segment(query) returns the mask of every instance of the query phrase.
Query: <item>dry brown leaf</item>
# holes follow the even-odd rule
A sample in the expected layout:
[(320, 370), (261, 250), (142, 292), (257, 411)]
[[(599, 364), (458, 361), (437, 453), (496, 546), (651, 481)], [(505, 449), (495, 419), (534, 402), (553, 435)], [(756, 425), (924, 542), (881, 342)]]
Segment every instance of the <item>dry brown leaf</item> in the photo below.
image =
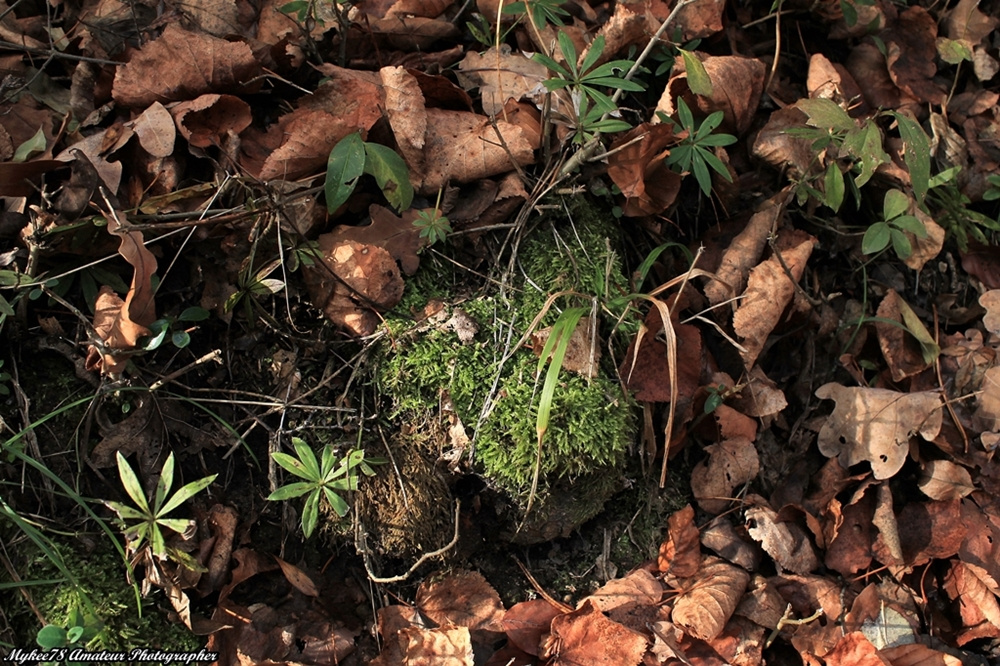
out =
[(420, 236), (419, 229), (413, 225), (420, 211), (412, 209), (403, 213), (402, 217), (396, 216), (391, 210), (373, 203), (369, 208), (371, 224), (359, 226), (340, 225), (327, 234), (323, 234), (318, 239), (322, 246), (348, 241), (355, 241), (359, 243), (378, 246), (388, 251), (392, 257), (399, 262), (404, 274), (414, 276), (420, 265), (419, 253), (426, 243)]
[(373, 33), (384, 37), (389, 44), (395, 48), (410, 51), (428, 51), (437, 42), (443, 39), (453, 39), (459, 36), (459, 30), (451, 21), (441, 18), (414, 17), (400, 16), (387, 16), (370, 22), (370, 27)]
[(590, 595), (577, 606), (582, 606), (587, 600), (591, 601), (603, 612), (611, 614), (614, 620), (614, 611), (624, 608), (647, 607), (656, 607), (661, 600), (664, 591), (663, 584), (648, 571), (640, 568), (633, 571), (622, 578), (610, 580)]
[(544, 599), (537, 599), (515, 604), (503, 616), (503, 627), (510, 641), (523, 651), (534, 656), (540, 656), (542, 649), (542, 641), (544, 636), (549, 633), (551, 621), (563, 612)]
[[(598, 333), (594, 328), (596, 321), (588, 317), (582, 317), (569, 339), (562, 365), (564, 369), (592, 379), (598, 375), (602, 344)], [(545, 345), (551, 334), (552, 326), (535, 331), (531, 337), (532, 350), (535, 355), (540, 357)]]
[(947, 460), (935, 460), (927, 462), (924, 466), (918, 486), (925, 495), (935, 500), (953, 500), (968, 496), (975, 490), (969, 471), (965, 468)]
[(444, 626), (451, 625), (465, 627), (471, 630), (504, 631), (501, 623), (504, 616), (503, 605), (498, 594), (480, 573), (469, 571), (454, 571), (443, 578), (422, 583), (417, 592), (416, 599), (416, 607), (424, 615), (437, 624)]
[(419, 16), (431, 18), (440, 16), (454, 3), (453, 0), (397, 0), (385, 11), (385, 16)]
[[(116, 465), (116, 453), (121, 452), (123, 456), (127, 457), (134, 453), (144, 451), (159, 451), (164, 442), (164, 425), (161, 411), (154, 408), (153, 400), (143, 399), (139, 403), (125, 419), (108, 427), (100, 427), (100, 433), (102, 438), (90, 453), (91, 462), (99, 469), (110, 468)], [(120, 308), (120, 298), (116, 301)]]
[(935, 650), (920, 643), (913, 643), (884, 648), (879, 653), (891, 662), (892, 666), (962, 666), (962, 661), (958, 658), (949, 654)]
[(861, 90), (845, 67), (839, 63), (834, 63), (821, 53), (815, 53), (810, 58), (806, 84), (810, 98), (818, 98), (829, 99), (845, 107), (861, 97)]
[(994, 432), (1000, 431), (1000, 366), (993, 366), (985, 371), (977, 398), (977, 408), (973, 416), (975, 423), (984, 430)]
[(750, 576), (746, 571), (715, 558), (707, 558), (696, 577), (679, 581), (682, 592), (675, 601), (671, 617), (674, 624), (682, 628), (690, 635), (703, 640), (711, 640), (720, 634), (735, 610), (746, 589)]
[(220, 590), (226, 582), (230, 569), (236, 528), (239, 520), (239, 516), (235, 508), (219, 504), (215, 504), (210, 508), (208, 521), (212, 531), (212, 548), (207, 564), (208, 571), (199, 584), (199, 590), (204, 594)]
[[(601, 36), (605, 37), (605, 46), (599, 59), (595, 61), (594, 66), (607, 62), (630, 47), (640, 44), (644, 45), (646, 41), (646, 17), (641, 13), (635, 13), (623, 3), (617, 3), (614, 10), (614, 14), (602, 25), (596, 37)], [(590, 50), (591, 43), (585, 50), (579, 54), (578, 65), (583, 62)]]
[[(794, 230), (779, 237), (777, 247), (782, 256), (784, 267), (777, 257), (772, 257), (758, 265), (751, 271), (743, 297), (733, 319), (734, 330), (743, 340), (745, 351), (740, 352), (747, 368), (752, 368), (770, 333), (778, 323), (787, 305), (791, 302), (796, 290), (792, 278), (797, 282), (805, 271), (806, 263), (817, 241), (814, 237), (801, 231)], [(785, 272), (786, 266), (791, 275), (791, 280)]]
[(414, 183), (415, 189), (425, 194), (435, 193), (449, 181), (468, 183), (479, 179), (509, 172), (515, 169), (515, 165), (526, 166), (535, 160), (530, 142), (521, 128), (499, 120), (495, 120), (495, 128), (488, 118), (471, 113), (427, 108), (428, 122), (425, 146), (426, 160), (426, 175), (421, 183)]
[(827, 666), (893, 666), (890, 662), (881, 656), (875, 646), (859, 630), (844, 635), (838, 642), (832, 651), (823, 656)]
[(785, 570), (800, 574), (808, 573), (818, 568), (820, 564), (813, 545), (805, 531), (795, 523), (779, 521), (777, 513), (765, 506), (754, 506), (747, 509), (748, 532), (753, 539), (760, 543), (763, 549), (774, 559), (780, 570)]
[(479, 88), (484, 113), (492, 117), (500, 113), (509, 99), (520, 100), (525, 98), (540, 107), (546, 91), (542, 82), (549, 78), (549, 73), (545, 66), (527, 57), (521, 53), (512, 53), (505, 47), (499, 52), (492, 47), (482, 54), (471, 49), (459, 65), (459, 69), (456, 73), (458, 80), (465, 89)]
[(346, 69), (327, 63), (315, 68), (328, 79), (312, 95), (302, 98), (299, 102), (299, 108), (324, 111), (345, 121), (347, 125), (362, 131), (363, 136), (381, 117), (382, 87), (381, 78), (378, 73)]
[(248, 86), (260, 73), (260, 67), (246, 44), (241, 42), (230, 42), (207, 35), (188, 32), (175, 23), (169, 23), (160, 37), (144, 46), (127, 64), (118, 67), (112, 94), (116, 102), (124, 107), (146, 107), (155, 102), (164, 103), (192, 99), (204, 93), (249, 92)]
[(870, 565), (872, 558), (873, 526), (872, 519), (874, 514), (877, 491), (856, 493), (849, 503), (840, 508), (837, 499), (832, 500), (827, 510), (825, 530), (827, 545), (824, 561), (825, 565), (846, 577), (852, 576)]
[(752, 148), (753, 155), (774, 167), (780, 169), (787, 169), (789, 177), (798, 179), (804, 175), (811, 177), (818, 174), (826, 157), (825, 150), (818, 152), (813, 149), (811, 140), (790, 135), (788, 129), (806, 127), (807, 116), (794, 105), (790, 105), (773, 112), (765, 125), (757, 135)]
[(559, 615), (552, 620), (550, 635), (546, 642), (545, 657), (549, 658), (550, 666), (634, 666), (640, 663), (647, 646), (647, 640), (641, 635), (605, 617), (593, 601), (586, 600), (580, 608), (570, 613)]
[(785, 614), (786, 602), (774, 585), (760, 575), (754, 575), (747, 592), (736, 609), (735, 614), (751, 619), (761, 626), (775, 630)]
[(836, 408), (820, 431), (817, 442), (821, 452), (828, 457), (838, 456), (842, 466), (846, 468), (865, 461), (871, 464), (875, 479), (891, 478), (903, 466), (909, 451), (909, 437), (917, 432), (926, 440), (933, 441), (940, 429), (942, 422), (942, 406), (940, 394), (931, 391), (908, 393), (861, 387), (847, 387), (834, 383), (828, 383), (816, 390), (817, 398), (836, 400)]
[[(680, 190), (681, 176), (668, 167), (663, 159), (668, 153), (665, 147), (674, 141), (672, 124), (661, 124), (643, 123), (615, 140), (611, 148), (612, 153), (608, 159), (608, 174), (621, 191), (624, 200), (623, 211), (626, 216), (636, 217), (660, 214), (673, 204)], [(639, 141), (632, 143), (637, 137), (643, 137)]]
[(180, 103), (172, 108), (171, 112), (179, 132), (192, 146), (203, 148), (214, 145), (218, 146), (226, 137), (238, 135), (252, 123), (252, 116), (249, 104), (236, 96), (211, 94), (200, 96), (194, 100)]
[[(968, 534), (968, 523), (962, 519), (961, 501), (949, 501), (911, 502), (905, 504), (897, 517), (897, 528), (902, 556), (901, 562), (908, 567), (918, 566), (935, 559), (947, 559), (958, 553)], [(881, 534), (872, 548), (876, 558), (884, 564), (896, 564), (900, 562), (892, 559), (882, 542)]]
[(746, 386), (742, 388), (737, 396), (729, 401), (734, 408), (749, 417), (758, 418), (775, 415), (784, 410), (788, 403), (783, 392), (774, 381), (767, 377), (759, 366), (754, 366), (750, 371)]
[(959, 603), (962, 619), (967, 627), (974, 626), (984, 619), (1000, 631), (1000, 604), (997, 599), (1000, 589), (997, 582), (983, 568), (960, 561), (952, 561), (944, 586), (950, 597)]
[[(42, 175), (54, 170), (67, 167), (67, 162), (60, 160), (41, 160), (30, 162), (0, 162), (0, 196), (21, 197), (30, 196), (36, 192), (36, 183)], [(117, 182), (114, 189), (117, 191)]]
[(1000, 335), (1000, 289), (993, 289), (984, 293), (979, 297), (978, 302), (987, 310), (983, 318), (983, 323), (987, 330), (996, 335)]
[(239, 35), (244, 33), (245, 29), (240, 23), (237, 2), (233, 0), (186, 0), (183, 6), (183, 10), (197, 25), (201, 30), (211, 35), (222, 38), (232, 35)]
[(672, 514), (668, 519), (668, 536), (660, 546), (657, 565), (660, 572), (669, 573), (680, 578), (689, 578), (695, 576), (700, 567), (702, 558), (700, 547), (700, 533), (694, 522), (694, 509), (689, 503), (682, 509)]
[(427, 126), (427, 116), (424, 96), (415, 76), (411, 74), (401, 67), (384, 67), (379, 72), (382, 84), (384, 108), (401, 154), (411, 171), (411, 181), (420, 180), (424, 171), (424, 149)]
[(964, 40), (976, 46), (983, 41), (997, 26), (1000, 21), (996, 16), (988, 16), (979, 9), (980, 0), (960, 0), (947, 14), (945, 21), (945, 28), (947, 36), (954, 40)]
[[(651, 308), (645, 319), (646, 332), (636, 354), (635, 347), (638, 339), (632, 341), (624, 356), (619, 372), (627, 388), (634, 393), (637, 400), (649, 402), (671, 402), (670, 385), (671, 370), (667, 360), (667, 347), (659, 335), (663, 328), (661, 316), (657, 308)], [(676, 372), (677, 382), (678, 403), (675, 407), (677, 417), (682, 422), (691, 417), (694, 397), (700, 385), (702, 349), (702, 339), (700, 330), (696, 326), (674, 322), (673, 326), (677, 340), (677, 351), (678, 367)]]
[(322, 254), (324, 266), (309, 267), (305, 272), (306, 282), (314, 303), (331, 321), (357, 336), (370, 335), (381, 321), (375, 312), (390, 309), (397, 304), (402, 297), (404, 284), (395, 261), (388, 251), (378, 246), (361, 244), (353, 241), (333, 242), (328, 236), (319, 238), (319, 249)]
[(702, 544), (713, 551), (726, 560), (743, 568), (748, 571), (756, 571), (760, 565), (762, 558), (762, 551), (749, 537), (741, 526), (738, 530), (725, 515), (714, 518), (706, 528), (702, 530), (701, 539)]
[(169, 111), (160, 102), (154, 102), (137, 118), (132, 123), (132, 128), (139, 140), (141, 146), (146, 152), (155, 157), (165, 157), (170, 155), (173, 151), (176, 132), (173, 119)]
[(889, 289), (876, 312), (877, 317), (898, 323), (894, 325), (887, 322), (876, 321), (875, 325), (882, 353), (889, 367), (894, 381), (899, 382), (928, 368), (931, 364), (925, 360), (918, 341), (909, 333), (901, 310), (909, 307), (894, 289)]
[(118, 212), (108, 216), (108, 232), (121, 238), (118, 253), (133, 267), (133, 276), (129, 290), (123, 302), (109, 287), (103, 286), (100, 291), (94, 318), (94, 326), (105, 346), (102, 351), (93, 346), (88, 350), (87, 369), (100, 369), (103, 374), (121, 373), (128, 359), (119, 353), (135, 349), (139, 338), (151, 334), (148, 326), (156, 320), (156, 314), (152, 277), (157, 268), (156, 258), (145, 246), (142, 232), (129, 229), (125, 231), (121, 222), (124, 213)]
[(359, 128), (353, 126), (342, 117), (323, 111), (300, 108), (280, 118), (278, 123), (267, 132), (280, 138), (281, 144), (263, 162), (258, 177), (262, 180), (291, 180), (320, 172), (325, 166), (332, 148), (342, 139)]
[[(741, 136), (749, 127), (754, 117), (763, 89), (764, 80), (767, 69), (763, 62), (755, 59), (736, 56), (709, 56), (702, 59), (702, 64), (711, 81), (713, 89), (711, 98), (698, 95), (684, 101), (693, 109), (697, 106), (703, 114), (707, 115), (721, 110), (725, 116), (720, 128)], [(681, 73), (672, 77), (655, 109), (672, 117), (677, 109), (675, 99), (686, 86), (687, 73)]]
[(937, 71), (936, 52), (937, 24), (933, 16), (923, 7), (913, 6), (901, 12), (893, 25), (882, 33), (887, 53), (886, 57), (889, 72), (893, 82), (901, 89), (913, 97), (926, 103), (943, 104), (948, 93), (933, 79)]
[(275, 556), (274, 557), (287, 581), (300, 592), (306, 596), (315, 597), (319, 597), (319, 592), (313, 580), (300, 568), (286, 561), (279, 557)]
[(410, 627), (400, 631), (397, 637), (403, 647), (403, 663), (408, 664), (432, 666), (473, 666), (474, 662), (470, 631), (467, 627), (428, 629)]
[(939, 255), (943, 247), (946, 234), (945, 230), (939, 225), (932, 218), (917, 207), (913, 207), (912, 212), (923, 224), (927, 233), (926, 237), (921, 238), (910, 232), (905, 232), (911, 244), (912, 250), (911, 254), (903, 260), (908, 267), (916, 271), (922, 270), (926, 263)]
[(705, 447), (705, 451), (709, 454), (708, 460), (700, 462), (691, 474), (691, 485), (693, 493), (700, 507), (707, 512), (717, 514), (725, 510), (729, 505), (735, 489), (754, 479), (759, 471), (759, 457), (752, 442), (745, 438), (735, 438)]

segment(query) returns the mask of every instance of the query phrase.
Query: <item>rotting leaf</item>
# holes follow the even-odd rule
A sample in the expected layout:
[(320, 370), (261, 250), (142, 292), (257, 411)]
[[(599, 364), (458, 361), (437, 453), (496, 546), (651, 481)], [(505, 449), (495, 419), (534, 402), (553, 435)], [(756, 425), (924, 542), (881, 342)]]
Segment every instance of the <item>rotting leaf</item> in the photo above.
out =
[(876, 479), (891, 478), (902, 467), (909, 451), (909, 437), (918, 432), (925, 440), (933, 441), (942, 425), (942, 404), (940, 394), (931, 391), (917, 392), (907, 394), (889, 390), (860, 387), (847, 387), (834, 383), (828, 383), (816, 390), (817, 398), (836, 400), (836, 407), (820, 431), (817, 442), (820, 452), (829, 457), (837, 456), (845, 469), (865, 461), (869, 462)]
[(716, 558), (707, 558), (705, 562), (696, 576), (679, 582), (682, 592), (675, 602), (671, 617), (674, 624), (682, 628), (690, 635), (703, 640), (711, 640), (720, 634), (735, 610), (746, 589), (751, 576), (746, 571)]

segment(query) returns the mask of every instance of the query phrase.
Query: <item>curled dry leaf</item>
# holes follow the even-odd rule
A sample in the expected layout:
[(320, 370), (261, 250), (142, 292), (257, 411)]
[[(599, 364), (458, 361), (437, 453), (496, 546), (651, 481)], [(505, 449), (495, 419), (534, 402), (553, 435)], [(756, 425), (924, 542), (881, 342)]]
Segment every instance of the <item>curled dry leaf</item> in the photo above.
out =
[(146, 107), (155, 102), (164, 103), (192, 99), (203, 93), (248, 92), (248, 84), (260, 74), (260, 67), (246, 44), (241, 42), (230, 42), (207, 35), (188, 32), (175, 23), (170, 23), (159, 38), (147, 44), (125, 65), (119, 66), (115, 79), (112, 94), (117, 103), (126, 107)]
[(1000, 24), (1000, 20), (995, 16), (988, 16), (979, 9), (980, 0), (960, 0), (947, 14), (945, 22), (946, 33), (949, 38), (955, 40), (965, 40), (972, 44), (978, 44), (990, 34)]
[(428, 51), (433, 44), (443, 39), (453, 39), (459, 36), (459, 30), (452, 22), (441, 18), (388, 16), (370, 22), (370, 27), (373, 33), (384, 37), (391, 46), (403, 50)]
[(1000, 604), (997, 597), (1000, 593), (998, 583), (981, 567), (956, 560), (951, 562), (951, 568), (945, 580), (945, 589), (950, 597), (959, 603), (962, 620), (966, 627), (974, 627), (985, 620), (994, 629), (993, 636), (1000, 634)]
[(505, 46), (499, 51), (492, 47), (482, 54), (471, 49), (460, 64), (456, 75), (460, 84), (466, 89), (479, 88), (484, 113), (492, 117), (500, 113), (509, 99), (519, 100), (527, 99), (540, 107), (546, 91), (542, 83), (550, 77), (546, 67), (520, 53), (512, 53)]
[(695, 575), (700, 567), (702, 558), (700, 548), (700, 535), (697, 527), (694, 523), (694, 511), (692, 506), (689, 504), (682, 509), (672, 514), (668, 519), (668, 532), (667, 539), (660, 545), (657, 564), (659, 572), (672, 574), (680, 578), (689, 578)]
[(679, 582), (683, 591), (675, 601), (671, 617), (673, 623), (682, 628), (690, 635), (703, 640), (711, 640), (720, 634), (739, 603), (750, 579), (750, 575), (742, 569), (715, 558), (707, 558), (697, 576)]
[[(711, 97), (695, 96), (694, 103), (688, 102), (692, 110), (696, 105), (705, 116), (719, 110), (723, 112), (725, 118), (720, 126), (722, 130), (741, 135), (748, 129), (754, 117), (763, 89), (764, 80), (767, 69), (763, 62), (755, 59), (736, 56), (708, 56), (701, 61), (714, 89)], [(676, 110), (675, 98), (686, 86), (687, 72), (672, 76), (655, 109), (672, 117)]]
[(748, 532), (752, 538), (760, 543), (762, 547), (775, 561), (780, 568), (800, 574), (808, 573), (818, 568), (820, 564), (813, 545), (805, 531), (795, 523), (779, 521), (777, 513), (765, 506), (754, 506), (747, 509)]
[(475, 630), (502, 631), (503, 605), (498, 594), (480, 573), (469, 571), (455, 571), (440, 579), (424, 582), (417, 591), (416, 606), (419, 611), (435, 623), (444, 626), (452, 625)]
[(449, 181), (465, 183), (511, 171), (517, 166), (526, 166), (535, 160), (530, 142), (521, 128), (500, 120), (491, 122), (488, 118), (471, 113), (438, 109), (427, 109), (427, 133), (425, 146), (426, 160), (426, 174), (421, 184), (414, 183), (415, 188), (425, 194), (435, 193)]
[(402, 67), (384, 67), (379, 72), (382, 84), (384, 108), (397, 143), (400, 153), (411, 170), (411, 178), (416, 181), (424, 171), (424, 150), (427, 121), (424, 96), (415, 76)]
[(319, 173), (325, 166), (332, 148), (343, 138), (358, 129), (341, 116), (335, 116), (325, 111), (300, 108), (280, 118), (278, 123), (268, 130), (268, 134), (277, 138), (280, 144), (263, 162), (258, 177), (262, 180), (293, 180), (300, 177)]
[(605, 617), (593, 601), (587, 599), (580, 608), (570, 613), (560, 615), (552, 620), (550, 635), (546, 642), (545, 656), (551, 666), (634, 666), (640, 663), (647, 646), (647, 640), (641, 635)]
[(740, 412), (749, 417), (758, 418), (775, 415), (784, 410), (788, 403), (783, 392), (774, 381), (767, 377), (759, 366), (754, 366), (748, 377), (747, 384), (731, 402), (732, 406)]
[(728, 507), (735, 489), (754, 479), (759, 471), (759, 457), (752, 442), (745, 438), (732, 438), (717, 444), (707, 446), (705, 450), (709, 455), (708, 460), (700, 462), (693, 471), (691, 477), (691, 487), (700, 507), (710, 513), (720, 513)]
[[(612, 153), (608, 159), (608, 174), (621, 191), (624, 200), (623, 211), (626, 216), (636, 217), (660, 214), (674, 203), (680, 190), (681, 176), (666, 165), (664, 159), (669, 152), (665, 147), (674, 141), (673, 124), (663, 123), (659, 124), (643, 123), (615, 140), (611, 148)], [(640, 141), (632, 143), (638, 136)]]
[(870, 463), (876, 479), (891, 478), (903, 466), (909, 450), (909, 437), (917, 433), (930, 442), (937, 436), (942, 424), (942, 403), (939, 393), (928, 391), (905, 394), (889, 390), (860, 387), (847, 387), (834, 383), (828, 383), (816, 390), (816, 396), (822, 399), (832, 399), (837, 403), (832, 414), (820, 430), (817, 443), (821, 452), (828, 457), (838, 456), (842, 466), (846, 468), (865, 461)]
[(983, 318), (983, 323), (987, 330), (997, 335), (1000, 335), (1000, 289), (993, 289), (984, 293), (979, 297), (978, 301), (981, 306), (987, 310)]
[(183, 102), (173, 107), (171, 111), (179, 133), (194, 147), (204, 148), (214, 145), (220, 145), (221, 141), (228, 136), (238, 135), (252, 123), (252, 116), (249, 104), (236, 96), (228, 95), (210, 94), (201, 96), (191, 101)]
[[(817, 239), (801, 231), (794, 230), (779, 237), (777, 247), (782, 257), (782, 261), (773, 256), (760, 264), (751, 271), (743, 299), (733, 318), (734, 331), (743, 339), (745, 350), (740, 352), (747, 369), (752, 367), (763, 348), (768, 336), (780, 320), (783, 312), (795, 294), (795, 284), (800, 280)], [(791, 275), (791, 280), (786, 272), (786, 268)]]
[(305, 277), (313, 302), (331, 321), (357, 336), (364, 336), (372, 333), (380, 321), (374, 312), (387, 310), (396, 305), (402, 297), (404, 284), (395, 261), (388, 251), (378, 246), (361, 244), (353, 241), (334, 242), (326, 236), (319, 239), (319, 249), (322, 254), (323, 264), (306, 268)]
[(959, 499), (970, 494), (975, 490), (969, 471), (965, 468), (952, 462), (944, 460), (934, 460), (925, 464), (918, 486), (925, 495), (935, 500), (950, 500)]
[(327, 234), (323, 234), (318, 239), (322, 246), (348, 241), (355, 241), (359, 243), (378, 246), (388, 251), (392, 257), (399, 262), (405, 275), (414, 275), (420, 266), (419, 252), (424, 247), (424, 240), (420, 238), (419, 229), (413, 225), (420, 211), (411, 209), (403, 213), (402, 217), (394, 215), (391, 210), (373, 203), (368, 209), (372, 224), (359, 226), (340, 225)]
[(655, 613), (655, 608), (661, 600), (664, 591), (663, 584), (648, 571), (641, 568), (633, 571), (622, 578), (610, 580), (586, 598), (593, 602), (602, 612), (609, 613), (612, 618), (621, 621), (617, 616), (621, 616), (630, 611), (638, 609), (652, 608)]

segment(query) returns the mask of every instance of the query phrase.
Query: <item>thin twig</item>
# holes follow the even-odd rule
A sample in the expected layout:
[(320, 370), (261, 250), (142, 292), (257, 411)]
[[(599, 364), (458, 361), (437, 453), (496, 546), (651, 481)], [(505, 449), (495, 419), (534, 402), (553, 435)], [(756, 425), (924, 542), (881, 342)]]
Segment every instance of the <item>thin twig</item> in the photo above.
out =
[(459, 538), (460, 510), (461, 503), (457, 499), (456, 503), (454, 527), (454, 535), (452, 540), (445, 546), (435, 551), (424, 553), (410, 568), (407, 572), (396, 576), (388, 577), (380, 577), (375, 575), (371, 570), (367, 548), (358, 548), (363, 555), (363, 559), (366, 571), (370, 580), (375, 583), (380, 584), (387, 584), (401, 582), (406, 580), (425, 562), (431, 558), (445, 554), (457, 544)]

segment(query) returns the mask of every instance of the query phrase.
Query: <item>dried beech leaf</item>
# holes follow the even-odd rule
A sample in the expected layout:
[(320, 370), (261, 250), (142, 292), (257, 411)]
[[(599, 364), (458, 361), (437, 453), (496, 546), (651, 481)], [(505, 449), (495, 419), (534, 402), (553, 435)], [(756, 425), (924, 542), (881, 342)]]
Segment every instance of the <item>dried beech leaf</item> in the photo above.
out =
[(899, 323), (895, 326), (886, 322), (876, 322), (875, 326), (883, 355), (890, 369), (894, 381), (899, 382), (928, 368), (930, 364), (924, 357), (917, 339), (907, 330), (902, 309), (909, 307), (894, 289), (889, 289), (876, 312), (877, 317)]
[(827, 666), (893, 666), (888, 660), (880, 656), (878, 649), (859, 630), (842, 636), (832, 651), (823, 656)]
[(453, 625), (476, 630), (502, 631), (501, 621), (504, 616), (504, 608), (498, 594), (480, 573), (469, 571), (455, 571), (440, 579), (424, 582), (417, 591), (416, 604), (419, 611), (435, 623), (442, 626)]
[(682, 509), (672, 514), (668, 519), (668, 537), (660, 546), (658, 558), (658, 568), (660, 572), (670, 573), (679, 578), (689, 578), (696, 574), (701, 565), (700, 536), (698, 529), (694, 522), (694, 508), (689, 504)]
[(751, 576), (744, 570), (714, 558), (709, 558), (702, 566), (697, 576), (680, 582), (683, 593), (676, 599), (671, 617), (674, 624), (682, 628), (690, 635), (703, 640), (711, 640), (721, 633), (743, 595)]
[(176, 129), (170, 113), (160, 102), (153, 102), (133, 123), (132, 128), (139, 140), (140, 144), (144, 150), (154, 157), (167, 157), (173, 152)]
[(766, 506), (754, 506), (747, 509), (748, 532), (752, 538), (760, 543), (762, 547), (775, 561), (781, 569), (801, 574), (808, 573), (818, 568), (820, 564), (813, 545), (805, 531), (795, 523), (778, 521), (778, 514)]
[(769, 335), (780, 320), (783, 312), (795, 294), (795, 284), (789, 279), (786, 268), (797, 283), (805, 271), (806, 263), (818, 239), (803, 232), (794, 231), (780, 236), (777, 246), (782, 255), (784, 265), (774, 256), (760, 264), (751, 271), (743, 298), (733, 318), (734, 331), (743, 339), (745, 350), (740, 352), (748, 369), (753, 366)]
[(966, 468), (946, 460), (937, 460), (926, 463), (918, 485), (922, 492), (932, 499), (937, 500), (950, 500), (959, 499), (972, 493), (975, 489), (969, 472)]
[(995, 334), (1000, 335), (1000, 289), (994, 289), (986, 292), (981, 295), (978, 300), (980, 304), (986, 309), (986, 313), (983, 318), (983, 323), (987, 330)]
[(611, 149), (612, 153), (608, 159), (608, 174), (621, 191), (625, 200), (623, 208), (624, 215), (635, 217), (660, 214), (673, 204), (680, 190), (681, 176), (668, 167), (663, 158), (667, 155), (666, 147), (674, 141), (673, 125), (668, 123), (656, 124), (644, 123), (615, 139)]
[(510, 641), (523, 651), (534, 656), (539, 656), (542, 649), (542, 638), (549, 633), (552, 620), (563, 612), (544, 599), (537, 599), (516, 604), (503, 615), (503, 627)]
[[(570, 337), (563, 361), (562, 368), (589, 378), (593, 378), (597, 376), (602, 344), (596, 330), (592, 330), (592, 320), (585, 316), (578, 323)], [(531, 336), (533, 353), (537, 356), (541, 355), (546, 342), (550, 336), (552, 327), (548, 327), (535, 331)]]
[(602, 611), (607, 613), (625, 606), (656, 606), (661, 600), (663, 593), (663, 584), (645, 569), (637, 569), (622, 578), (610, 580), (586, 598), (591, 601)]
[(822, 454), (828, 457), (838, 456), (842, 466), (846, 468), (865, 461), (871, 464), (875, 479), (891, 478), (901, 468), (909, 452), (909, 437), (917, 433), (930, 442), (937, 436), (942, 424), (942, 403), (939, 393), (928, 391), (905, 394), (889, 390), (860, 387), (847, 387), (834, 383), (828, 383), (816, 390), (816, 396), (822, 399), (831, 399), (837, 402), (834, 411), (820, 430), (817, 443)]
[(379, 72), (383, 88), (384, 107), (401, 155), (411, 170), (411, 178), (416, 181), (424, 171), (424, 149), (427, 126), (427, 116), (424, 96), (415, 76), (402, 67), (384, 67)]
[(169, 23), (160, 37), (144, 46), (128, 63), (119, 67), (114, 81), (113, 96), (116, 102), (126, 107), (146, 107), (155, 102), (165, 103), (192, 99), (204, 93), (248, 92), (247, 85), (260, 74), (260, 67), (246, 44), (242, 42), (230, 42), (207, 35), (188, 32), (175, 23)]
[(213, 145), (220, 145), (225, 137), (238, 135), (252, 123), (251, 107), (237, 96), (211, 94), (200, 96), (192, 101), (180, 103), (172, 108), (171, 112), (179, 132), (193, 146), (203, 148)]
[(275, 559), (282, 571), (285, 577), (298, 591), (307, 596), (315, 597), (319, 597), (319, 592), (313, 580), (300, 568), (286, 561), (279, 557), (275, 556)]
[(545, 654), (551, 666), (634, 666), (640, 663), (647, 646), (647, 640), (641, 635), (605, 617), (593, 601), (586, 600), (580, 608), (570, 613), (560, 615), (552, 620), (551, 633), (547, 641)]
[(474, 662), (470, 631), (467, 627), (428, 629), (411, 627), (401, 630), (397, 636), (400, 643), (403, 647), (403, 664), (438, 664), (452, 666), (473, 666)]
[(691, 476), (691, 487), (700, 507), (710, 513), (720, 513), (728, 507), (735, 489), (756, 478), (759, 471), (759, 457), (752, 442), (745, 438), (734, 438), (704, 448), (709, 455), (708, 460), (698, 463)]
[(459, 69), (456, 73), (458, 80), (465, 89), (479, 88), (484, 113), (492, 117), (500, 113), (509, 99), (520, 100), (526, 98), (540, 107), (546, 91), (542, 82), (549, 78), (549, 73), (545, 66), (519, 53), (514, 53), (504, 50), (499, 52), (492, 47), (482, 54), (471, 49), (459, 65)]
[(899, 645), (882, 649), (880, 654), (891, 662), (892, 666), (962, 666), (961, 659), (946, 653), (935, 650), (920, 643), (912, 643), (905, 645)]

